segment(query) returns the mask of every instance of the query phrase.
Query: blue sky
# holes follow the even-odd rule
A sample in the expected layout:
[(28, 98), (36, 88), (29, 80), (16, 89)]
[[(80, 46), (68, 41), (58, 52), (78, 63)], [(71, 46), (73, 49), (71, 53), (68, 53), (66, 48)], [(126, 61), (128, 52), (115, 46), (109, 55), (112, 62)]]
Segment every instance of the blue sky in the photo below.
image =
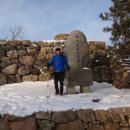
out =
[(111, 34), (102, 32), (103, 27), (105, 26), (109, 26), (111, 22), (104, 22), (100, 20), (99, 16), (100, 12), (104, 12), (108, 10), (108, 8), (112, 5), (111, 0), (0, 0), (0, 39), (2, 39), (8, 36), (9, 38), (9, 28), (15, 25), (19, 25), (23, 26), (24, 30), (24, 39), (37, 40), (49, 40), (53, 39), (56, 34), (61, 33), (69, 33), (74, 30), (78, 29), (84, 32), (88, 40), (97, 40), (104, 41), (108, 44), (110, 44), (109, 38)]

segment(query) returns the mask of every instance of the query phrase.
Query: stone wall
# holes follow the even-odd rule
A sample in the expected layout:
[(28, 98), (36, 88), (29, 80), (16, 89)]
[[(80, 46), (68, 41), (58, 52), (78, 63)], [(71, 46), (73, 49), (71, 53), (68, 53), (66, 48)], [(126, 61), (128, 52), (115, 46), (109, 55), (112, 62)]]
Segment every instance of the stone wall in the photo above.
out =
[(22, 41), (8, 41), (3, 43), (5, 44), (0, 44), (0, 85), (2, 85), (8, 83), (18, 83), (24, 81), (38, 81), (36, 80), (42, 81), (49, 80), (51, 77), (51, 71), (47, 72), (46, 68), (45, 70), (45, 66), (46, 66), (48, 61), (53, 57), (55, 47), (60, 45), (61, 48), (61, 44), (59, 43), (52, 43), (36, 42), (32, 42), (28, 40), (24, 40)]
[(0, 117), (0, 130), (130, 130), (130, 108), (126, 107), (124, 108), (111, 108), (106, 111), (104, 110), (97, 110), (95, 111), (91, 109), (87, 109), (74, 111), (71, 110), (58, 112), (38, 112), (26, 117), (18, 117), (12, 116), (7, 114), (2, 117)]
[[(49, 42), (51, 43), (41, 41), (37, 42), (32, 42), (28, 40), (24, 40), (20, 41), (1, 41), (0, 46), (0, 85), (3, 85), (9, 83), (17, 83), (25, 81), (45, 81), (51, 79), (51, 75), (52, 71), (50, 70), (48, 73), (45, 67), (46, 66), (48, 61), (53, 57), (55, 48), (58, 47), (62, 48), (64, 47), (64, 43), (62, 42)], [(89, 45), (90, 47), (90, 42)], [(96, 49), (97, 51), (97, 46)]]

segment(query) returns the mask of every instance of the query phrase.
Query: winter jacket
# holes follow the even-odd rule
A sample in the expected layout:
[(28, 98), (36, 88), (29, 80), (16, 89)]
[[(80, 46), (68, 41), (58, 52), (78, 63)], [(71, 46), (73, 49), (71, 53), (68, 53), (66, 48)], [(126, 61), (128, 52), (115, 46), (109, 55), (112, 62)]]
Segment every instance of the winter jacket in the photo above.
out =
[(52, 59), (49, 63), (49, 66), (53, 66), (54, 70), (54, 72), (63, 72), (69, 69), (69, 67), (67, 59), (63, 54), (58, 55), (57, 53), (55, 56), (54, 55)]

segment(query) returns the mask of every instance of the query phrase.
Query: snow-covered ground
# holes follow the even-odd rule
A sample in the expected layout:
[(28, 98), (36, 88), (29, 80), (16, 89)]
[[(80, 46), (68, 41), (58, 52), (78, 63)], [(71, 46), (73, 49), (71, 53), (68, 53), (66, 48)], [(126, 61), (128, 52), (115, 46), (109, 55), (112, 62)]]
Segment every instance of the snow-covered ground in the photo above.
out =
[[(84, 109), (91, 108), (95, 110), (100, 109), (108, 110), (109, 108), (124, 107), (130, 106), (130, 90), (128, 89), (124, 89), (120, 90), (115, 88), (111, 85), (107, 83), (98, 83), (94, 82), (93, 86), (91, 86), (91, 93), (77, 94), (72, 95), (56, 96), (54, 94), (54, 89), (53, 80), (52, 80), (50, 81), (49, 82), (49, 87), (47, 87), (48, 82), (27, 82), (12, 84), (8, 84), (0, 87), (0, 113), (3, 114), (9, 113), (18, 116), (24, 116), (29, 115), (35, 112), (42, 111), (59, 111), (71, 109), (77, 110), (75, 109)], [(97, 98), (101, 98), (100, 102), (92, 102), (92, 100)], [(76, 87), (76, 91), (78, 91), (79, 87)], [(66, 91), (64, 88), (64, 92)]]

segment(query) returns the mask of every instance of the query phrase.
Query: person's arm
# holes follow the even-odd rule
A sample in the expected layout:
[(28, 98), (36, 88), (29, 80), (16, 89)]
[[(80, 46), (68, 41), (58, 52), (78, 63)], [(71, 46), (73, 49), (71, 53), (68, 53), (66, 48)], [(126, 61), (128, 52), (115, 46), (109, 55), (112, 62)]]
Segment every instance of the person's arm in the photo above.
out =
[(67, 58), (66, 57), (65, 55), (64, 57), (64, 64), (65, 70), (68, 70), (66, 71), (70, 70), (70, 69)]

